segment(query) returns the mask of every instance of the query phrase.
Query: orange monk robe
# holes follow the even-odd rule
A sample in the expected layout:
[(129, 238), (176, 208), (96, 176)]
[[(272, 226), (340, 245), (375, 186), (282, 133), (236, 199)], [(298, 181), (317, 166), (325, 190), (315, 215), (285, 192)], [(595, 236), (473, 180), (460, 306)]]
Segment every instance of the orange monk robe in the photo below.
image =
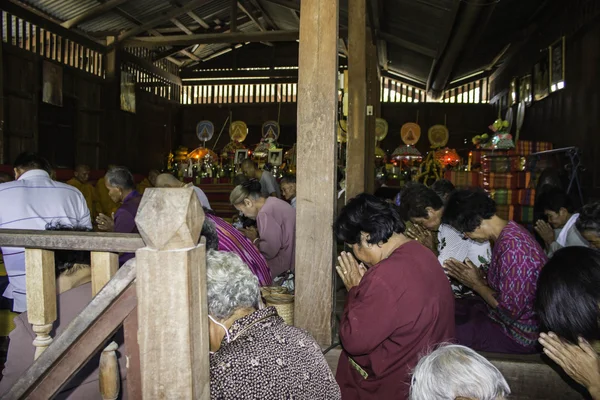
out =
[(78, 189), (83, 195), (86, 201), (88, 208), (90, 212), (90, 217), (93, 221), (97, 215), (96, 212), (96, 207), (97, 201), (96, 197), (96, 192), (93, 186), (89, 183), (81, 183), (77, 178), (73, 178), (66, 182), (66, 183)]
[(119, 206), (111, 199), (108, 193), (105, 183), (105, 178), (103, 177), (97, 180), (95, 189), (96, 191), (96, 197), (97, 201), (96, 206), (96, 210), (98, 213), (102, 213), (108, 216), (111, 216), (117, 210)]
[(145, 178), (144, 180), (140, 182), (137, 186), (137, 190), (142, 196), (144, 193), (145, 189), (149, 188), (154, 187), (150, 182), (148, 178)]

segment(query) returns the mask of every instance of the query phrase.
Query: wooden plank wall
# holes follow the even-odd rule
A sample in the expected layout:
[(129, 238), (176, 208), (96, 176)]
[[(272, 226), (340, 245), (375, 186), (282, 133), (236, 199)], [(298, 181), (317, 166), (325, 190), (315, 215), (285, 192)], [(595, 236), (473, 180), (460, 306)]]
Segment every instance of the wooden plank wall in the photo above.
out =
[[(110, 163), (125, 165), (142, 174), (152, 168), (160, 168), (173, 145), (172, 141), (177, 112), (177, 104), (140, 89), (136, 90), (137, 111), (135, 115), (122, 111), (108, 114), (104, 106), (103, 99), (106, 94), (105, 82), (102, 78), (81, 70), (63, 65), (63, 108), (41, 102), (43, 57), (4, 43), (2, 72), (4, 80), (5, 141), (4, 148), (4, 162), (10, 164), (21, 151), (38, 151), (56, 166), (71, 168), (78, 163), (87, 163), (93, 168), (103, 169)], [(115, 118), (114, 124), (107, 125), (110, 118)]]
[[(492, 97), (508, 88), (512, 77), (521, 77), (531, 72), (540, 55), (540, 49), (545, 48), (566, 33), (566, 71), (565, 88), (557, 91), (540, 101), (534, 102), (527, 109), (520, 138), (524, 140), (551, 141), (555, 147), (578, 146), (583, 152), (583, 163), (585, 168), (581, 175), (585, 201), (600, 200), (600, 164), (596, 160), (600, 159), (600, 136), (597, 131), (600, 124), (600, 77), (597, 73), (600, 69), (600, 25), (598, 21), (600, 6), (597, 1), (583, 0), (575, 0), (576, 4), (565, 4), (565, 9), (557, 14), (528, 42), (523, 45), (520, 52), (511, 59), (508, 67), (491, 81)], [(591, 8), (580, 7), (586, 1)]]

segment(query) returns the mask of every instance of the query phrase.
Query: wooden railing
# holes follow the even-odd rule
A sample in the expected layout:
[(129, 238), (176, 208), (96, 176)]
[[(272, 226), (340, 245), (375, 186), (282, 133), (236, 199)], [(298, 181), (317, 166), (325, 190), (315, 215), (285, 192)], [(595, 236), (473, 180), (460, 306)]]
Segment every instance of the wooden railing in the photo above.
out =
[[(149, 398), (186, 399), (209, 397), (208, 324), (207, 317), (205, 247), (200, 235), (204, 217), (201, 206), (192, 188), (182, 189), (146, 189), (135, 220), (141, 234), (88, 233), (0, 230), (0, 246), (26, 248), (26, 266), (28, 318), (37, 336), (32, 344), (36, 347), (35, 362), (2, 399), (45, 399), (53, 397), (92, 356), (100, 351), (99, 389), (103, 399), (116, 399), (121, 389), (116, 352), (118, 345), (109, 339), (123, 325), (128, 368), (126, 382), (129, 399)], [(90, 303), (56, 339), (49, 336), (57, 316), (56, 282), (53, 250), (82, 250), (91, 252), (92, 293), (94, 297)], [(118, 269), (118, 252), (136, 252), (136, 261)]]

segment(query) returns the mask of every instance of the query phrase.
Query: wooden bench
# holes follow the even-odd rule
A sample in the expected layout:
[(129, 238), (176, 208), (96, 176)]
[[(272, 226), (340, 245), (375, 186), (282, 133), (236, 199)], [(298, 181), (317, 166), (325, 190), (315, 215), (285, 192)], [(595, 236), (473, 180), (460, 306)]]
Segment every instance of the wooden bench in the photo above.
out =
[[(491, 353), (481, 353), (499, 369), (506, 379), (512, 392), (509, 400), (574, 400), (589, 399), (587, 391), (570, 378), (557, 366), (541, 354), (529, 355), (515, 355)], [(341, 347), (337, 347), (324, 354), (331, 369), (335, 375), (339, 358), (341, 351)]]

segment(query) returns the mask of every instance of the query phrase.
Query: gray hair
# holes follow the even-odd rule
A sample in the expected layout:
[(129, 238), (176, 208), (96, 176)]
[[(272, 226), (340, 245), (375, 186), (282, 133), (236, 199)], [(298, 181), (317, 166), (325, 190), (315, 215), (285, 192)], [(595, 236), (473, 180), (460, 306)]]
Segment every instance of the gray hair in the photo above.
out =
[(483, 400), (491, 400), (502, 399), (510, 394), (510, 389), (505, 379), (498, 369), (485, 358), (473, 350), (465, 346), (449, 344), (443, 344), (427, 356), (422, 357), (413, 371), (412, 382), (410, 390), (410, 400), (452, 400), (461, 397)]
[(133, 176), (127, 168), (123, 167), (113, 167), (108, 170), (105, 176), (105, 178), (109, 185), (112, 186), (127, 190), (131, 190), (135, 189), (135, 185)]
[(262, 197), (261, 188), (262, 188), (260, 182), (256, 179), (252, 179), (237, 186), (233, 189), (230, 195), (230, 203), (234, 206), (238, 204), (243, 203), (246, 198), (249, 198), (253, 200), (256, 200)]
[(218, 234), (216, 226), (214, 222), (210, 218), (205, 217), (203, 225), (201, 231), (201, 235), (205, 237), (206, 241), (206, 246), (207, 250), (218, 250), (219, 242)]
[(237, 309), (244, 308), (258, 308), (259, 298), (259, 283), (257, 278), (237, 254), (230, 252), (218, 251), (210, 250), (207, 254), (207, 285), (208, 311), (210, 315), (219, 320), (224, 320), (230, 317)]

